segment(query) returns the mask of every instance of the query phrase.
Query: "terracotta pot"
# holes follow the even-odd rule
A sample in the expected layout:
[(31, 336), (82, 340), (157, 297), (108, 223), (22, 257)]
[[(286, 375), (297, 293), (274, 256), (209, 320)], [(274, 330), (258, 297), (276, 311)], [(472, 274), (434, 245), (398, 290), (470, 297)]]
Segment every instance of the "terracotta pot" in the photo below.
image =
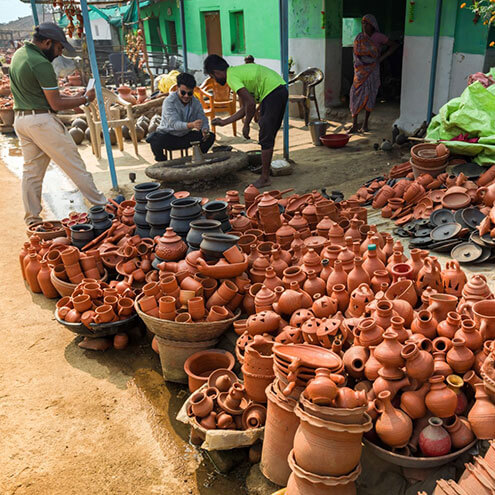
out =
[(454, 415), (457, 405), (457, 396), (452, 390), (448, 388), (444, 382), (445, 377), (437, 375), (433, 375), (429, 380), (431, 386), (429, 391), (425, 398), (425, 402), (428, 409), (432, 414), (441, 418), (447, 418)]
[(368, 402), (367, 393), (365, 390), (354, 390), (348, 387), (339, 387), (336, 396), (334, 400), (334, 404), (337, 408), (342, 409), (348, 409), (348, 410), (366, 406)]
[(350, 298), (349, 305), (345, 314), (347, 317), (351, 317), (358, 318), (363, 316), (369, 303), (374, 299), (374, 295), (372, 291), (367, 284), (362, 284), (350, 294)]
[(331, 294), (335, 285), (341, 284), (347, 287), (347, 273), (344, 271), (342, 263), (340, 260), (335, 260), (334, 265), (334, 269), (328, 278), (326, 286), (327, 294)]
[(211, 307), (207, 317), (207, 321), (212, 322), (217, 321), (221, 321), (230, 318), (230, 314), (226, 307), (220, 306), (215, 305)]
[(413, 307), (415, 307), (418, 299), (414, 284), (412, 280), (401, 280), (401, 281), (393, 283), (387, 290), (385, 294), (386, 299), (392, 301), (396, 299), (402, 299), (408, 302)]
[(430, 383), (424, 383), (418, 390), (414, 391), (404, 391), (401, 397), (400, 408), (405, 412), (406, 412), (411, 419), (418, 419), (424, 417), (427, 413), (425, 402), (425, 396), (429, 391), (430, 387)]
[(200, 351), (193, 354), (187, 358), (184, 364), (184, 370), (188, 377), (189, 391), (192, 393), (208, 381), (208, 378), (212, 372), (218, 369), (225, 369), (232, 370), (235, 363), (235, 357), (230, 353), (220, 349), (210, 349), (208, 350)]
[(338, 311), (344, 312), (347, 308), (349, 304), (349, 295), (346, 289), (344, 284), (334, 284), (331, 294), (331, 299), (337, 303), (337, 307)]
[(38, 284), (44, 296), (50, 299), (57, 298), (60, 296), (51, 281), (51, 269), (48, 265), (47, 261), (42, 260), (38, 263), (40, 264), (40, 268), (36, 276)]
[(286, 289), (289, 289), (291, 282), (298, 282), (299, 286), (301, 287), (306, 279), (306, 275), (299, 266), (292, 266), (285, 269), (283, 273), (283, 277), (282, 280), (284, 285)]
[(469, 319), (463, 319), (461, 322), (461, 329), (457, 330), (455, 334), (455, 338), (463, 338), (467, 347), (473, 352), (478, 351), (483, 345), (483, 340), (480, 333), (477, 329), (473, 320)]
[(411, 378), (413, 378), (421, 382), (428, 380), (432, 374), (434, 369), (434, 364), (433, 357), (427, 351), (421, 350), (416, 344), (412, 343), (404, 346), (402, 350), (401, 355), (406, 362), (405, 369), (406, 367), (406, 374)]
[(446, 358), (447, 362), (451, 367), (456, 374), (462, 374), (470, 370), (474, 362), (474, 355), (472, 351), (465, 345), (465, 340), (461, 337), (455, 337), (452, 341), (453, 346), (447, 353)]
[(41, 269), (41, 265), (38, 259), (38, 255), (36, 253), (32, 253), (27, 256), (28, 261), (26, 266), (25, 264), (25, 271), (26, 279), (32, 292), (36, 293), (40, 293), (42, 292), (41, 288), (37, 279), (38, 274)]
[(407, 414), (393, 406), (391, 402), (391, 393), (388, 391), (379, 392), (377, 399), (375, 399), (375, 408), (380, 415), (375, 424), (375, 429), (382, 442), (391, 447), (399, 448), (405, 446), (408, 442), (412, 434), (413, 429), (413, 425), (411, 420)]
[(343, 360), (345, 368), (348, 374), (357, 379), (363, 378), (364, 375), (365, 365), (369, 357), (369, 351), (366, 347), (357, 345), (353, 345), (344, 353)]
[(484, 341), (485, 340), (493, 340), (495, 337), (495, 300), (486, 300), (474, 303), (472, 307), (474, 319)]
[(466, 276), (464, 272), (460, 267), (458, 262), (454, 260), (450, 260), (445, 264), (445, 268), (442, 270), (441, 275), (443, 287), (443, 291), (448, 294), (454, 295), (460, 298), (462, 294), (462, 291), (467, 280)]
[(359, 340), (360, 345), (365, 347), (376, 346), (383, 341), (383, 328), (379, 327), (376, 322), (373, 318), (365, 318), (360, 321), (355, 331), (355, 335)]
[(404, 358), (400, 355), (403, 347), (398, 340), (398, 336), (395, 332), (388, 330), (383, 333), (383, 340), (376, 348), (374, 352), (374, 357), (379, 361), (382, 367), (378, 374), (387, 380), (395, 380), (400, 379), (405, 375), (401, 368), (404, 366), (405, 362)]
[(418, 312), (416, 316), (411, 325), (411, 331), (414, 333), (419, 333), (425, 337), (431, 340), (435, 338), (437, 334), (437, 320), (433, 316), (432, 312), (425, 310)]
[[(246, 345), (244, 355), (243, 371), (248, 371), (248, 372), (260, 375), (273, 375), (273, 357), (272, 348), (274, 343), (273, 340), (266, 339), (260, 335), (255, 335), (252, 341)], [(262, 392), (264, 395), (264, 388)]]
[(474, 435), (471, 428), (469, 421), (464, 418), (460, 418), (457, 416), (453, 416), (450, 418), (446, 418), (444, 421), (444, 426), (450, 436), (453, 448), (457, 450), (463, 448), (474, 440)]
[(436, 457), (445, 455), (450, 452), (452, 445), (451, 439), (449, 434), (443, 427), (443, 421), (439, 418), (433, 417), (429, 419), (429, 425), (423, 429), (419, 436), (419, 446), (422, 453), (425, 457)]
[[(398, 340), (402, 345), (410, 337), (409, 332), (405, 328), (405, 319), (401, 316), (393, 316), (390, 321), (390, 325), (389, 329), (396, 333), (398, 336)], [(400, 315), (404, 313), (399, 312)], [(404, 301), (404, 303), (409, 304)]]
[(318, 318), (328, 317), (335, 314), (338, 308), (338, 304), (336, 300), (328, 296), (323, 296), (316, 299), (313, 303), (311, 309), (314, 315)]
[(366, 361), (364, 368), (364, 373), (366, 378), (371, 381), (375, 381), (379, 376), (378, 372), (382, 367), (381, 363), (375, 358), (374, 353), (377, 346), (372, 346), (368, 347), (369, 357)]
[(342, 424), (318, 418), (303, 410), (299, 404), (294, 411), (301, 421), (294, 438), (294, 459), (298, 466), (307, 471), (322, 476), (338, 476), (347, 474), (359, 464), (362, 448), (361, 439), (364, 432), (372, 428), (371, 418), (366, 415), (363, 424)]
[(437, 327), (437, 331), (438, 335), (450, 339), (454, 338), (455, 334), (460, 327), (461, 323), (461, 318), (459, 314), (455, 312), (449, 312), (446, 319), (438, 323)]
[(491, 439), (495, 438), (495, 423), (493, 419), (495, 416), (495, 406), (491, 401), (485, 389), (483, 384), (475, 384), (476, 394), (475, 393), (476, 401), (468, 415), (468, 419), (474, 433), (478, 439)]
[(430, 311), (437, 322), (440, 322), (446, 319), (448, 313), (456, 310), (458, 299), (456, 296), (447, 294), (432, 294), (429, 298), (430, 304), (426, 310)]
[(303, 393), (305, 397), (315, 404), (322, 406), (329, 406), (337, 394), (337, 386), (330, 376), (331, 375), (330, 370), (323, 368), (317, 368), (315, 374), (315, 379), (310, 380)]
[(391, 280), (391, 278), (387, 270), (383, 269), (384, 270), (376, 270), (373, 274), (373, 276), (371, 280), (371, 286), (375, 294), (381, 289), (382, 284), (390, 284)]
[(264, 436), (260, 469), (264, 476), (274, 483), (280, 486), (286, 486), (291, 470), (287, 462), (288, 455), (293, 446), (293, 440), (297, 429), (299, 425), (299, 418), (293, 413), (297, 403), (295, 400), (283, 395), (279, 388), (278, 378), (266, 388), (267, 402), (267, 413)]
[(278, 329), (281, 320), (280, 316), (276, 313), (272, 311), (262, 311), (262, 312), (249, 316), (247, 323), (247, 330), (250, 335), (253, 336), (260, 334), (273, 332)]
[(443, 289), (441, 277), (441, 267), (436, 257), (426, 257), (424, 261), (424, 265), (419, 272), (417, 276), (417, 280), (416, 285), (419, 293), (428, 286), (438, 291), (444, 290)]

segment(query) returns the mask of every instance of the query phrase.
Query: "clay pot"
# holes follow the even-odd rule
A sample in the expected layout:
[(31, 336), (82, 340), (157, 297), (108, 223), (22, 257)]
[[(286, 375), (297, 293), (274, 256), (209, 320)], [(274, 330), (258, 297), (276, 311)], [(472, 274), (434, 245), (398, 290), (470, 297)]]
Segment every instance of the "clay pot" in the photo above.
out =
[(38, 274), (41, 269), (41, 265), (38, 259), (38, 255), (36, 253), (32, 253), (27, 256), (28, 261), (26, 266), (25, 264), (25, 271), (26, 279), (32, 292), (37, 293), (41, 293), (42, 291), (37, 278)]
[(458, 299), (455, 295), (443, 294), (434, 294), (430, 295), (429, 300), (430, 304), (426, 310), (430, 311), (437, 322), (440, 322), (446, 319), (448, 313), (456, 310)]
[(214, 405), (213, 399), (207, 395), (203, 392), (196, 392), (191, 396), (190, 400), (192, 412), (196, 417), (202, 418), (208, 416), (212, 412)]
[(405, 366), (407, 375), (411, 378), (418, 380), (419, 382), (423, 382), (429, 379), (433, 373), (434, 365), (433, 357), (427, 352), (420, 349), (415, 343), (405, 344), (402, 350), (401, 355), (406, 362)]
[(363, 266), (364, 260), (359, 257), (354, 257), (354, 268), (349, 272), (347, 280), (347, 286), (349, 291), (351, 292), (358, 287), (362, 283), (370, 284), (370, 276)]
[(377, 271), (382, 272), (387, 269), (386, 267), (382, 259), (386, 258), (384, 254), (380, 252), (384, 258), (380, 259), (376, 244), (369, 244), (365, 253), (364, 258), (363, 268), (371, 279)]
[(396, 333), (398, 336), (398, 341), (403, 345), (409, 337), (409, 332), (405, 328), (405, 321), (403, 317), (399, 316), (393, 316), (390, 321), (390, 325), (389, 329)]
[(447, 387), (444, 381), (445, 377), (443, 376), (435, 375), (430, 378), (429, 381), (431, 387), (425, 398), (425, 403), (429, 411), (435, 416), (442, 418), (447, 418), (454, 415), (457, 405), (457, 396), (454, 391)]
[(345, 287), (345, 285), (341, 284), (335, 284), (331, 293), (331, 299), (336, 302), (338, 311), (343, 312), (346, 310), (349, 304), (349, 295)]
[(465, 340), (461, 337), (455, 337), (452, 341), (453, 346), (447, 353), (446, 358), (447, 362), (451, 367), (456, 374), (462, 374), (466, 372), (471, 369), (475, 358), (473, 353), (465, 344)]
[(398, 336), (395, 332), (388, 330), (383, 333), (383, 340), (376, 348), (374, 352), (374, 357), (379, 361), (382, 367), (378, 374), (386, 379), (391, 380), (401, 379), (404, 375), (404, 373), (401, 368), (404, 366), (405, 361), (401, 354), (402, 349), (403, 347), (398, 340)]
[(391, 393), (388, 391), (379, 392), (377, 399), (375, 399), (375, 408), (380, 415), (375, 424), (375, 430), (382, 442), (391, 447), (399, 448), (406, 446), (412, 434), (413, 428), (412, 422), (408, 415), (399, 409), (396, 409), (391, 402)]
[(375, 294), (379, 291), (381, 290), (382, 284), (390, 284), (391, 280), (391, 278), (387, 270), (383, 269), (384, 270), (376, 270), (373, 274), (373, 276), (371, 280), (371, 286)]
[(455, 312), (449, 312), (446, 319), (438, 323), (437, 327), (437, 331), (438, 335), (450, 339), (454, 338), (456, 333), (460, 327), (461, 323), (461, 318), (459, 314)]
[(362, 284), (350, 294), (350, 298), (349, 305), (346, 312), (346, 316), (351, 317), (357, 318), (362, 317), (365, 312), (368, 305), (374, 298), (374, 294), (367, 284)]
[(344, 353), (343, 360), (344, 365), (346, 370), (348, 374), (357, 379), (361, 379), (364, 375), (365, 365), (369, 357), (369, 351), (366, 347), (357, 345), (353, 345)]
[(314, 315), (318, 318), (328, 317), (333, 315), (337, 312), (338, 306), (338, 302), (334, 299), (328, 296), (323, 296), (315, 299), (311, 308)]
[(332, 273), (328, 277), (326, 286), (327, 294), (331, 294), (335, 285), (341, 284), (347, 287), (347, 281), (348, 277), (346, 272), (344, 271), (342, 263), (340, 260), (335, 260), (334, 265), (334, 269)]
[(254, 300), (256, 312), (266, 311), (268, 310), (272, 310), (272, 305), (277, 301), (277, 297), (275, 293), (270, 289), (263, 285), (260, 290), (256, 292)]
[(413, 307), (415, 307), (418, 299), (414, 284), (412, 280), (402, 280), (392, 284), (387, 290), (385, 294), (386, 299), (392, 301), (396, 299), (401, 299), (406, 301)]
[(231, 315), (226, 307), (216, 305), (212, 305), (214, 306), (211, 306), (206, 320), (210, 322), (220, 321), (228, 319)]
[(418, 333), (422, 335), (431, 340), (435, 338), (437, 334), (437, 320), (433, 316), (431, 312), (426, 310), (418, 312), (416, 317), (413, 321), (411, 325), (411, 331), (414, 333)]
[(424, 265), (419, 272), (417, 276), (416, 286), (419, 293), (428, 286), (438, 291), (443, 290), (441, 275), (441, 267), (436, 257), (426, 257), (424, 260)]
[(461, 322), (461, 329), (457, 330), (455, 334), (455, 338), (463, 338), (467, 347), (474, 352), (478, 351), (483, 345), (483, 340), (480, 333), (477, 329), (473, 320), (469, 319), (463, 319)]
[(299, 266), (292, 266), (285, 269), (283, 273), (283, 277), (282, 280), (285, 288), (289, 290), (291, 282), (297, 282), (299, 285), (301, 287), (306, 279), (306, 275)]
[(246, 324), (249, 335), (254, 336), (260, 334), (273, 332), (279, 328), (280, 321), (281, 319), (279, 315), (273, 311), (262, 311), (262, 312), (249, 316)]
[(405, 412), (406, 412), (411, 419), (418, 419), (424, 417), (427, 413), (425, 402), (425, 396), (429, 391), (430, 387), (430, 383), (424, 383), (418, 390), (414, 391), (404, 391), (401, 397), (400, 408)]
[(338, 476), (346, 474), (353, 470), (359, 463), (362, 447), (361, 441), (363, 432), (370, 430), (372, 426), (371, 419), (366, 414), (363, 424), (342, 424), (320, 419), (305, 411), (298, 405), (295, 410), (296, 415), (300, 418), (300, 424), (294, 438), (294, 459), (298, 466), (311, 473), (322, 476)]
[(474, 433), (478, 439), (493, 439), (495, 436), (495, 423), (493, 419), (495, 416), (495, 406), (491, 401), (485, 389), (483, 384), (475, 384), (476, 394), (475, 392), (476, 401), (468, 415), (468, 419)]
[(374, 353), (376, 346), (372, 346), (368, 347), (369, 357), (366, 362), (364, 368), (364, 373), (366, 378), (371, 381), (376, 381), (379, 376), (378, 372), (382, 367), (381, 363), (375, 358)]
[(200, 351), (193, 354), (187, 358), (184, 364), (184, 370), (188, 376), (189, 391), (192, 393), (208, 381), (208, 378), (212, 372), (218, 369), (225, 369), (232, 370), (235, 363), (235, 357), (230, 353), (220, 349), (210, 349), (208, 350)]
[(317, 368), (315, 374), (315, 379), (310, 380), (303, 393), (305, 397), (315, 404), (322, 406), (329, 406), (337, 394), (337, 386), (330, 376), (331, 375), (330, 370), (323, 368)]
[(423, 455), (427, 457), (434, 457), (446, 455), (450, 452), (452, 444), (449, 433), (443, 428), (443, 421), (439, 418), (433, 417), (429, 419), (429, 425), (423, 429), (419, 436), (419, 446)]
[(348, 387), (339, 387), (336, 396), (334, 400), (334, 404), (337, 408), (342, 409), (353, 409), (361, 407), (366, 406), (368, 402), (367, 393), (365, 390), (354, 390)]
[(205, 306), (203, 297), (193, 297), (187, 301), (188, 311), (194, 321), (200, 321), (204, 319), (206, 312)]
[(449, 260), (445, 265), (445, 269), (441, 273), (442, 282), (443, 286), (443, 291), (448, 294), (454, 295), (460, 298), (462, 294), (462, 291), (467, 280), (466, 276), (464, 272), (460, 267), (458, 262), (455, 260)]
[(495, 339), (495, 301), (491, 300), (475, 302), (472, 307), (474, 319), (484, 341)]
[(474, 435), (471, 428), (469, 421), (464, 418), (461, 418), (457, 416), (453, 416), (450, 418), (446, 418), (444, 421), (444, 426), (451, 438), (452, 446), (455, 450), (462, 449), (474, 440)]
[(379, 327), (376, 322), (373, 318), (363, 318), (359, 323), (355, 331), (355, 337), (357, 337), (359, 341), (359, 344), (365, 347), (376, 346), (383, 341), (383, 328)]
[(42, 292), (44, 296), (50, 299), (56, 298), (60, 297), (52, 282), (51, 281), (51, 270), (46, 260), (42, 260), (38, 263), (40, 264), (40, 268), (37, 275), (37, 281)]

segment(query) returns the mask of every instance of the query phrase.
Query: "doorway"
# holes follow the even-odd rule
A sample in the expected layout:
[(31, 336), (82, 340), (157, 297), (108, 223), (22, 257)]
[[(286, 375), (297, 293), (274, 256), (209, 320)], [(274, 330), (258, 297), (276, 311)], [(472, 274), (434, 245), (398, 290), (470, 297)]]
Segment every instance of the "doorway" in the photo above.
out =
[(220, 20), (220, 11), (210, 11), (208, 12), (204, 12), (203, 14), (205, 26), (206, 42), (206, 46), (208, 55), (213, 54), (222, 55), (222, 42)]

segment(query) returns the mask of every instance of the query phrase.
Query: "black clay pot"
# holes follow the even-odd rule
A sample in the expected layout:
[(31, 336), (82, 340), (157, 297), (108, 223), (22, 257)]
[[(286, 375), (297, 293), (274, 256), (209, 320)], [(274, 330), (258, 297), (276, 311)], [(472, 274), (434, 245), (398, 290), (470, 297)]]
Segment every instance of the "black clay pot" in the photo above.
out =
[(225, 233), (226, 233), (232, 230), (232, 226), (231, 225), (228, 216), (226, 219), (221, 222), (221, 230)]
[(150, 193), (159, 189), (160, 185), (158, 182), (147, 182), (143, 183), (137, 184), (134, 187), (134, 197), (137, 202), (146, 202), (146, 196)]
[(217, 220), (211, 220), (201, 219), (190, 222), (190, 228), (188, 233), (186, 239), (187, 244), (191, 247), (198, 249), (203, 239), (202, 234), (205, 233), (221, 233), (221, 222)]
[(112, 219), (111, 221), (109, 217), (105, 220), (96, 222), (93, 221), (94, 234), (95, 236), (96, 237), (104, 232), (109, 229), (112, 225)]
[(106, 221), (109, 217), (108, 213), (103, 206), (93, 206), (89, 211), (89, 216), (93, 224), (96, 222), (102, 222)]
[(146, 214), (145, 219), (146, 223), (150, 225), (163, 225), (168, 226), (170, 222), (170, 216), (171, 208), (160, 210), (148, 210)]
[(195, 218), (199, 217), (202, 213), (201, 203), (200, 205), (201, 198), (189, 197), (187, 198), (182, 198), (173, 200), (171, 204), (172, 209), (171, 214), (172, 218)]
[(171, 218), (169, 226), (173, 228), (174, 232), (181, 236), (181, 238), (185, 241), (187, 236), (190, 229), (190, 225), (192, 221), (199, 220), (200, 215), (191, 217), (184, 217), (186, 218), (181, 217), (177, 218), (172, 215), (171, 214)]
[(135, 210), (134, 221), (135, 224), (138, 225), (146, 227), (148, 224), (146, 221), (146, 211), (144, 212), (142, 212)]
[(228, 219), (228, 206), (227, 202), (223, 201), (210, 201), (203, 206), (203, 210), (206, 218), (209, 219), (213, 219), (218, 220), (222, 222), (226, 219)]
[(92, 224), (77, 224), (70, 227), (72, 244), (80, 249), (93, 239), (94, 239), (95, 235), (94, 229)]
[(136, 227), (135, 234), (142, 238), (151, 238), (149, 226), (144, 226), (136, 224)]
[(201, 250), (208, 260), (221, 258), (224, 251), (225, 251), (237, 243), (240, 237), (234, 235), (226, 234), (212, 233), (214, 234), (203, 234), (203, 239), (200, 245)]
[(151, 226), (150, 231), (149, 230), (151, 239), (155, 238), (155, 236), (162, 236), (164, 233), (167, 227), (167, 226), (162, 225), (162, 226), (157, 225), (159, 226)]
[(154, 191), (150, 193), (145, 197), (147, 201), (146, 206), (147, 211), (158, 211), (170, 208), (171, 203), (174, 198), (174, 189), (159, 189), (161, 190)]

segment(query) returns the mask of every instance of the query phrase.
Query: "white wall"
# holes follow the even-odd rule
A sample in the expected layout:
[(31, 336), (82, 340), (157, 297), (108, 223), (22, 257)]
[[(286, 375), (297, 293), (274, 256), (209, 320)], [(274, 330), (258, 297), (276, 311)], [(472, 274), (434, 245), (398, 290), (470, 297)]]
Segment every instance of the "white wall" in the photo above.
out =
[(90, 20), (91, 28), (94, 40), (112, 40), (111, 30), (111, 26), (106, 20), (102, 18), (97, 18), (99, 19), (94, 19)]
[(457, 52), (453, 54), (452, 63), (452, 74), (449, 93), (450, 98), (458, 97), (464, 90), (467, 86), (468, 76), (477, 72), (483, 71), (485, 59), (485, 55), (470, 54)]

